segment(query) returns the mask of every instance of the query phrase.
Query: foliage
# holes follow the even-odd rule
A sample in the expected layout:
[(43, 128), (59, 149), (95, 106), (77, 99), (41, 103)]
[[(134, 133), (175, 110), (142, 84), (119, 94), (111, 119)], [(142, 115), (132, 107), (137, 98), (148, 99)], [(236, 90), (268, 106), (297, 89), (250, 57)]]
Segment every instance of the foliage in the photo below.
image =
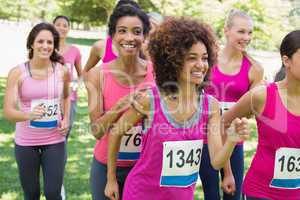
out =
[[(207, 22), (213, 26), (218, 36), (224, 41), (223, 30), (225, 18), (230, 9), (234, 8), (238, 8), (245, 11), (251, 15), (255, 23), (254, 38), (251, 47), (258, 49), (264, 49), (275, 50), (278, 46), (282, 37), (290, 30), (300, 27), (299, 23), (300, 15), (300, 4), (298, 0), (274, 0), (270, 1), (266, 0), (212, 0), (208, 1), (202, 0), (136, 0), (146, 12), (153, 11), (159, 12), (166, 16), (174, 15), (181, 16), (193, 16)], [(0, 0), (0, 18), (11, 20), (52, 20), (53, 16), (59, 14), (63, 14), (69, 16), (72, 22), (73, 28), (79, 28), (88, 29), (92, 27), (97, 27), (105, 25), (108, 17), (111, 13), (115, 5), (117, 0), (26, 0), (20, 0), (16, 1), (6, 0)]]
[[(16, 1), (6, 0), (0, 0), (0, 17), (4, 19), (14, 20), (18, 21), (23, 20), (29, 20), (27, 19), (35, 20), (39, 19), (40, 20), (44, 20), (52, 15), (52, 10), (56, 10), (56, 6), (55, 1), (47, 0), (20, 0)], [(51, 10), (51, 12), (48, 11)]]
[(69, 16), (72, 22), (75, 23), (79, 24), (83, 24), (85, 29), (89, 29), (91, 25), (92, 26), (97, 26), (105, 24), (110, 13), (113, 7), (113, 1), (109, 0), (105, 0), (100, 1), (96, 0), (67, 0), (63, 1), (58, 1), (59, 11), (65, 15)]

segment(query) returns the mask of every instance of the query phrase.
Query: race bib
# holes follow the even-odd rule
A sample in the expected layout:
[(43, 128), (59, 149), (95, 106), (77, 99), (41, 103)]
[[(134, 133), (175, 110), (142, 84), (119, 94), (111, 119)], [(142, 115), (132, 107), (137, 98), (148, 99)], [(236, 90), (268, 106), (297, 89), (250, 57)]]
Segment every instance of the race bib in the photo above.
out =
[(142, 126), (138, 125), (140, 126), (135, 126), (130, 129), (122, 138), (119, 152), (118, 156), (118, 160), (123, 160), (134, 161), (139, 159), (141, 149), (142, 137)]
[(35, 100), (32, 100), (31, 103), (31, 110), (32, 112), (34, 108), (39, 105), (43, 106), (45, 110), (45, 112), (42, 118), (40, 119), (34, 120), (30, 120), (30, 127), (35, 128), (53, 128), (57, 127), (58, 121), (58, 116), (60, 111), (60, 107), (59, 100), (57, 99), (39, 99)]
[(227, 111), (236, 104), (236, 102), (220, 102), (220, 106), (222, 113), (220, 114), (225, 114), (223, 113)]
[(203, 140), (192, 140), (190, 141), (171, 141), (163, 143), (163, 162), (160, 182), (160, 186), (165, 187), (187, 187), (197, 182), (201, 158), (203, 144)]
[(272, 180), (270, 184), (270, 187), (280, 188), (287, 189), (295, 189), (300, 188), (300, 149), (294, 148), (290, 148), (282, 147), (284, 148), (280, 148), (276, 151), (275, 160), (274, 175)]

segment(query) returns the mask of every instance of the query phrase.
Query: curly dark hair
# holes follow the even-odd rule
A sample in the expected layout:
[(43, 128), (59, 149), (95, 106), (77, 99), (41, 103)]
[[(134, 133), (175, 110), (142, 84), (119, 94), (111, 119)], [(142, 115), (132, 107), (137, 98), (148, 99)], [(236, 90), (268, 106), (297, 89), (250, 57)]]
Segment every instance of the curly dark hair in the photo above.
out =
[(160, 90), (168, 94), (177, 92), (178, 88), (172, 83), (178, 83), (178, 77), (184, 63), (184, 58), (194, 43), (201, 42), (207, 47), (209, 69), (205, 77), (203, 83), (198, 87), (201, 93), (204, 85), (208, 79), (210, 69), (216, 62), (218, 47), (216, 38), (214, 33), (210, 26), (202, 22), (184, 17), (179, 18), (173, 17), (167, 17), (165, 21), (160, 25), (154, 34), (150, 36), (150, 40), (148, 48), (150, 56), (154, 66), (154, 70), (156, 79), (156, 83)]
[(34, 42), (34, 41), (39, 33), (44, 30), (47, 30), (51, 32), (53, 36), (54, 46), (54, 50), (51, 56), (50, 55), (50, 60), (53, 62), (58, 62), (64, 64), (63, 58), (59, 53), (58, 55), (59, 45), (59, 34), (53, 25), (49, 23), (43, 22), (34, 26), (30, 32), (27, 38), (27, 42), (26, 46), (29, 53), (28, 54), (28, 58), (31, 59), (33, 58), (33, 51), (32, 46)]
[(112, 37), (115, 34), (116, 30), (116, 26), (119, 19), (126, 16), (135, 16), (139, 18), (142, 22), (143, 26), (143, 33), (144, 35), (148, 35), (150, 29), (150, 25), (149, 18), (145, 12), (135, 7), (128, 4), (126, 4), (118, 7), (114, 10), (109, 19), (108, 28), (109, 35)]

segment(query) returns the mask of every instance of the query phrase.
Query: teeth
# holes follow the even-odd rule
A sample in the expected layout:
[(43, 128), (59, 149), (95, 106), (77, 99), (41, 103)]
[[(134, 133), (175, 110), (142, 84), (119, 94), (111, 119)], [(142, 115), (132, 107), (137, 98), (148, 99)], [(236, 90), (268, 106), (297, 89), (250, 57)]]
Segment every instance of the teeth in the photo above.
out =
[(203, 74), (200, 72), (193, 72), (192, 74), (193, 76), (202, 77)]
[(136, 45), (125, 44), (121, 45), (125, 48), (134, 48), (135, 46)]

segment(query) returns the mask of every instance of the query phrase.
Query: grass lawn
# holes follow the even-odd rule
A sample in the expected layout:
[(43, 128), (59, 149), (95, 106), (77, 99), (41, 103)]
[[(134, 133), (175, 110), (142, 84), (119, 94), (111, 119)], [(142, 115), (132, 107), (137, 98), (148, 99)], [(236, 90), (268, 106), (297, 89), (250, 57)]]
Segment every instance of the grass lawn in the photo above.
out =
[[(71, 133), (68, 144), (68, 160), (66, 168), (64, 183), (67, 193), (68, 200), (90, 200), (91, 198), (89, 187), (89, 179), (90, 165), (93, 153), (93, 147), (95, 143), (95, 139), (89, 133), (88, 122), (87, 99), (87, 95), (84, 87), (82, 85), (79, 91), (78, 114)], [(21, 188), (18, 177), (17, 167), (14, 156), (14, 124), (10, 123), (3, 119), (3, 98), (6, 78), (0, 78), (0, 106), (1, 104), (0, 113), (0, 200), (23, 200)], [(245, 146), (246, 168), (248, 168), (252, 156), (256, 149), (256, 132), (255, 134), (256, 129), (253, 122), (251, 128), (254, 134), (250, 140)], [(202, 197), (200, 185), (198, 185), (195, 195), (195, 199), (202, 199)]]
[(68, 43), (72, 44), (83, 45), (87, 46), (91, 46), (99, 39), (94, 39), (78, 38), (68, 37), (67, 40)]

